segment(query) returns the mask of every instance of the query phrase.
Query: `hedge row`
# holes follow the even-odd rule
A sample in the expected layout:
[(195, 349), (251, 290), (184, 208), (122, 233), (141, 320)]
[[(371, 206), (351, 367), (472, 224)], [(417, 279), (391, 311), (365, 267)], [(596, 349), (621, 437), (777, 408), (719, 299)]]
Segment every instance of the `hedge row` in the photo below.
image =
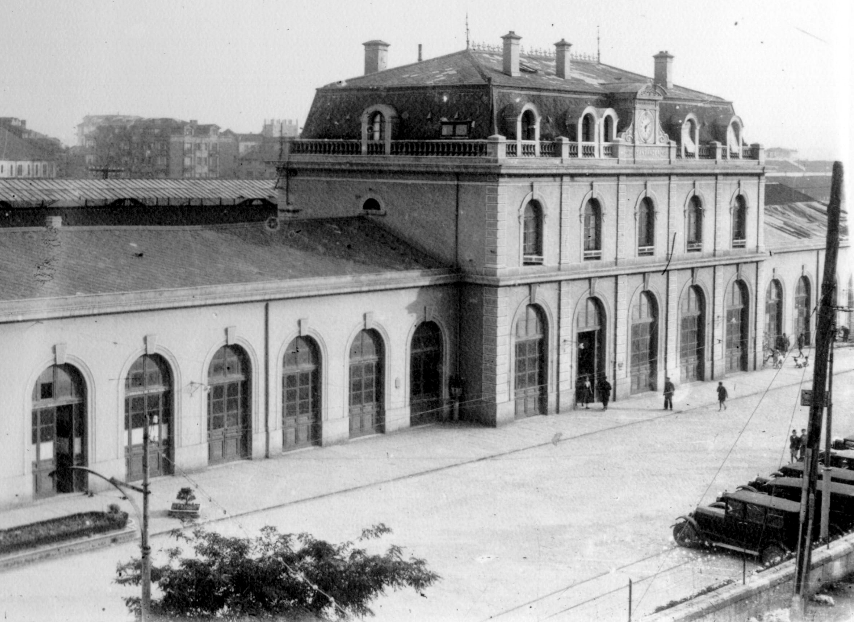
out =
[(120, 512), (89, 512), (79, 513), (11, 528), (0, 531), (0, 554), (6, 554), (22, 550), (37, 548), (44, 545), (67, 541), (79, 538), (122, 529), (127, 525), (128, 513)]

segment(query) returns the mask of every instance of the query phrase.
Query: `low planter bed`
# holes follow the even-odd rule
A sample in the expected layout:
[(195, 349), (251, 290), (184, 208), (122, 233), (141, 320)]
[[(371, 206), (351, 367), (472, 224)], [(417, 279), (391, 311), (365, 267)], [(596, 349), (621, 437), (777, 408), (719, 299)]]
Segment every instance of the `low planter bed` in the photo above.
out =
[(85, 512), (6, 529), (0, 531), (0, 556), (60, 543), (85, 537), (121, 530), (127, 525), (128, 514), (121, 511), (109, 512)]

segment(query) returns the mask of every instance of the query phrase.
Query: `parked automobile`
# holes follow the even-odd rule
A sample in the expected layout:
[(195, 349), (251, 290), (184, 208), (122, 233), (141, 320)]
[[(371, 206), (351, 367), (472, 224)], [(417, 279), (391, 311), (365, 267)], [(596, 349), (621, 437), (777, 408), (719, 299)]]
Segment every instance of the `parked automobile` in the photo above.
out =
[(769, 564), (780, 560), (789, 552), (796, 550), (798, 537), (800, 504), (786, 499), (763, 493), (743, 490), (723, 493), (714, 504), (698, 506), (696, 510), (686, 516), (680, 516), (673, 526), (673, 538), (682, 547), (719, 547), (759, 557), (763, 564)]
[[(854, 528), (854, 486), (831, 480), (830, 536), (838, 536)], [(757, 479), (740, 488), (746, 491), (756, 491), (789, 500), (800, 504), (803, 490), (803, 478), (785, 477), (779, 477), (770, 479)], [(824, 491), (823, 479), (820, 475), (817, 485), (816, 498), (816, 506), (820, 510)]]
[[(772, 474), (772, 478), (780, 476), (803, 478), (804, 466), (803, 462), (797, 462), (783, 466), (776, 472)], [(831, 477), (832, 481), (840, 482), (845, 484), (854, 485), (854, 470), (831, 467)]]

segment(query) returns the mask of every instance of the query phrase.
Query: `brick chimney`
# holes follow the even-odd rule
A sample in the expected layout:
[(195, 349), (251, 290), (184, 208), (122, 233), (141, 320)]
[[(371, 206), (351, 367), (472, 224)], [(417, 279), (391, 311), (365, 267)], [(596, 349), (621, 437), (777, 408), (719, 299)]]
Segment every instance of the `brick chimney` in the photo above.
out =
[(387, 69), (387, 57), (389, 44), (380, 40), (371, 40), (363, 44), (365, 48), (365, 56), (364, 71), (365, 75), (379, 72)]
[(556, 75), (561, 78), (566, 79), (570, 77), (571, 57), (570, 52), (571, 44), (562, 39), (562, 40), (554, 44), (556, 51)]
[(516, 35), (514, 31), (511, 31), (502, 37), (504, 42), (503, 47), (503, 72), (509, 76), (519, 76), (519, 42), (521, 37)]
[(654, 83), (665, 88), (673, 88), (673, 76), (672, 61), (674, 57), (666, 51), (661, 51), (654, 56), (655, 64), (654, 79)]

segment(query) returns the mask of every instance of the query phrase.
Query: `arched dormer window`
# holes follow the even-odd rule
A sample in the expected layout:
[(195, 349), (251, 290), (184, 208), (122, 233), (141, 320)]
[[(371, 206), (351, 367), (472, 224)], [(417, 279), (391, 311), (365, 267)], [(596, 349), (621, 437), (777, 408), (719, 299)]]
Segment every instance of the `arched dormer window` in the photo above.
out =
[(699, 130), (698, 125), (695, 119), (689, 117), (683, 123), (681, 131), (681, 156), (684, 158), (696, 158), (698, 154), (699, 134)]
[(735, 157), (740, 158), (742, 153), (741, 150), (741, 146), (743, 139), (743, 128), (738, 118), (734, 118), (729, 124), (727, 128), (727, 147), (730, 157)]
[(614, 118), (610, 115), (606, 115), (603, 120), (603, 134), (602, 141), (606, 143), (612, 142), (614, 138)]
[(529, 109), (523, 112), (521, 118), (521, 140), (532, 141), (537, 140), (537, 121), (536, 116), (533, 111)]
[(689, 202), (687, 210), (686, 235), (687, 249), (688, 252), (702, 251), (703, 219), (703, 210), (701, 201), (697, 196), (693, 196)]
[(650, 256), (654, 254), (654, 235), (655, 215), (653, 202), (648, 196), (641, 200), (638, 210), (637, 217), (638, 243), (638, 256)]
[(742, 195), (737, 195), (732, 213), (732, 248), (746, 248), (747, 217), (747, 208), (745, 200)]
[(583, 116), (581, 123), (581, 138), (582, 142), (589, 143), (595, 142), (595, 128), (596, 126), (595, 119), (592, 114), (588, 113)]
[(542, 211), (538, 203), (532, 201), (527, 204), (524, 210), (523, 219), (523, 264), (528, 265), (537, 265), (543, 263), (543, 247), (542, 240), (543, 226)]
[(584, 226), (583, 230), (584, 240), (584, 260), (599, 260), (602, 256), (601, 238), (602, 222), (602, 213), (600, 203), (595, 199), (590, 199), (586, 204), (584, 210)]
[(369, 140), (376, 141), (383, 141), (385, 138), (385, 120), (384, 115), (380, 112), (376, 112), (371, 115), (369, 122)]
[(361, 153), (369, 155), (380, 155), (390, 153), (394, 129), (399, 118), (394, 108), (384, 104), (378, 104), (369, 107), (363, 111), (360, 121), (362, 133)]

